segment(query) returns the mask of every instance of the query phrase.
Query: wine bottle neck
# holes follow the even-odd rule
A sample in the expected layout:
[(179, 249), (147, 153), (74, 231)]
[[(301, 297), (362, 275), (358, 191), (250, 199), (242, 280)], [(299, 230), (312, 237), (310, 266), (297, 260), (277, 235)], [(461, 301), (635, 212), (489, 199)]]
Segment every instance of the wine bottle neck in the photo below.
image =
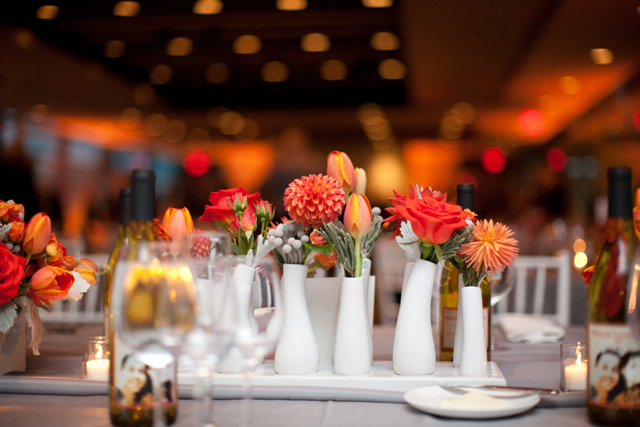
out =
[(154, 232), (154, 221), (132, 221), (130, 225), (130, 230), (129, 237), (132, 242), (139, 241), (148, 241), (157, 240), (156, 234)]
[(629, 239), (632, 237), (633, 227), (633, 221), (629, 218), (616, 218), (608, 217), (605, 227), (605, 234), (606, 232), (605, 242), (609, 243), (613, 242), (622, 236)]

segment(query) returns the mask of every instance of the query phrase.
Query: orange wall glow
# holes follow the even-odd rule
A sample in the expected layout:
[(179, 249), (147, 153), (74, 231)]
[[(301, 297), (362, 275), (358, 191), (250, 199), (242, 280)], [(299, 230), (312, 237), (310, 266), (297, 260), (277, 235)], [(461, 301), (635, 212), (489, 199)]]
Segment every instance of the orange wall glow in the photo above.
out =
[(266, 143), (258, 142), (251, 142), (249, 143), (226, 143), (216, 144), (211, 147), (209, 153), (214, 163), (220, 164), (223, 168), (228, 178), (231, 187), (241, 185), (249, 191), (254, 191), (260, 188), (269, 174), (273, 165), (274, 153), (272, 147)]
[[(406, 166), (407, 180), (411, 183), (417, 183), (421, 186), (428, 186), (441, 191), (447, 191), (455, 176), (460, 158), (458, 150), (453, 144), (430, 140), (412, 140), (407, 143), (403, 150), (403, 159)], [(403, 192), (407, 189), (396, 189)]]

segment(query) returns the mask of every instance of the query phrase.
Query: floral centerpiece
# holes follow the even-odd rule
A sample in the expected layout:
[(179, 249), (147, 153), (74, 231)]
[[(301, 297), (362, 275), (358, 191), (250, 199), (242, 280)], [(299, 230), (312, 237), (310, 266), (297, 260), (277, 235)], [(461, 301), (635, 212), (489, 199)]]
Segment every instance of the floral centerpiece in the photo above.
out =
[(422, 189), (417, 184), (410, 186), (407, 197), (395, 191), (395, 197), (389, 199), (393, 206), (385, 209), (392, 215), (385, 220), (385, 226), (389, 226), (395, 223), (395, 228), (392, 236), (408, 254), (413, 254), (412, 258), (425, 260), (435, 263), (441, 263), (455, 256), (463, 244), (470, 240), (471, 234), (469, 226), (475, 214), (469, 211), (464, 211), (460, 206), (447, 201), (447, 194), (435, 191), (428, 187)]
[(265, 240), (269, 226), (274, 216), (274, 209), (271, 203), (261, 199), (260, 193), (256, 192), (251, 194), (241, 186), (210, 193), (209, 201), (210, 205), (206, 205), (203, 215), (198, 219), (201, 221), (214, 223), (214, 228), (227, 231), (232, 236), (232, 250), (236, 255), (241, 256), (247, 265), (256, 265), (261, 258), (269, 254), (274, 248), (273, 244)]
[(36, 213), (26, 225), (24, 221), (24, 207), (12, 201), (0, 201), (0, 347), (20, 311), (27, 309), (27, 324), (31, 331), (32, 338), (30, 346), (34, 354), (38, 356), (43, 330), (37, 307), (48, 310), (60, 300), (78, 301), (89, 288), (97, 283), (98, 266), (92, 261), (67, 254), (67, 250), (57, 239), (55, 233), (51, 233), (51, 220), (45, 213)]

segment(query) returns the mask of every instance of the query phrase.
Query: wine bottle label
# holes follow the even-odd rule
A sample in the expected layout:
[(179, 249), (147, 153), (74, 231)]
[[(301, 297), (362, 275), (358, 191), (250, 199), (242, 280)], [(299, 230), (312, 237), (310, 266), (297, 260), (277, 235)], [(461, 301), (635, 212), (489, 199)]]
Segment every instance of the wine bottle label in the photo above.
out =
[(176, 405), (177, 399), (176, 362), (163, 369), (153, 369), (141, 362), (135, 355), (135, 351), (129, 347), (120, 339), (116, 336), (114, 340), (114, 372), (112, 401), (121, 408), (147, 408), (152, 409), (154, 405), (153, 388), (154, 380), (160, 384), (162, 406)]
[(640, 344), (634, 337), (630, 327), (624, 324), (613, 324), (592, 323), (588, 324), (588, 399), (590, 404), (604, 407), (619, 408), (631, 408), (640, 409)]
[[(131, 409), (152, 409), (154, 405), (153, 386), (158, 383), (161, 392), (162, 406), (169, 406), (177, 404), (177, 366), (175, 361), (163, 369), (154, 369), (145, 364), (135, 356), (135, 351), (115, 333), (113, 333), (112, 350), (113, 375), (111, 379), (111, 402), (119, 407)], [(127, 270), (125, 262), (121, 263), (122, 268), (116, 268), (114, 283), (124, 284), (124, 275)], [(120, 295), (112, 294), (111, 302), (114, 304), (110, 312), (113, 317), (123, 315), (116, 311)], [(117, 290), (114, 287), (114, 292), (122, 292), (122, 288)]]
[[(457, 308), (442, 308), (442, 326), (443, 330), (442, 339), (442, 350), (454, 350), (455, 334), (457, 319)], [(483, 307), (483, 317), (486, 345), (489, 349), (489, 336), (487, 332), (489, 327), (489, 307)]]

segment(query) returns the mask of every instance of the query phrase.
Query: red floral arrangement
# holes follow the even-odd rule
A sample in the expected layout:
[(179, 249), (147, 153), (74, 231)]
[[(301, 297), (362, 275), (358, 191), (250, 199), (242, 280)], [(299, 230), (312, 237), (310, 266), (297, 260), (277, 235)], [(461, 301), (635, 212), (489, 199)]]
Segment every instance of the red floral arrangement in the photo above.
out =
[(417, 185), (409, 187), (407, 197), (394, 190), (395, 197), (389, 199), (393, 206), (385, 209), (392, 215), (385, 220), (385, 225), (389, 226), (395, 222), (395, 229), (392, 238), (400, 237), (407, 241), (404, 244), (419, 244), (420, 258), (436, 263), (440, 262), (456, 254), (462, 244), (469, 240), (468, 224), (473, 220), (474, 214), (453, 203), (447, 202), (447, 194), (434, 191), (427, 187), (422, 189)]
[(12, 326), (19, 310), (26, 309), (28, 314), (28, 324), (32, 329), (31, 349), (38, 356), (42, 330), (37, 307), (45, 308), (57, 304), (59, 300), (79, 300), (89, 288), (97, 283), (98, 266), (94, 262), (87, 259), (78, 259), (68, 254), (66, 249), (51, 231), (51, 220), (45, 213), (36, 213), (28, 223), (24, 222), (24, 207), (12, 201), (7, 202), (0, 200), (0, 339)]
[(251, 194), (241, 186), (210, 193), (209, 201), (210, 205), (206, 205), (203, 215), (198, 220), (214, 223), (214, 228), (224, 230), (230, 233), (233, 241), (232, 249), (236, 255), (263, 255), (263, 249), (268, 252), (272, 249), (267, 249), (263, 243), (267, 233), (269, 225), (274, 216), (275, 212), (271, 203), (261, 199), (260, 193), (256, 192)]

